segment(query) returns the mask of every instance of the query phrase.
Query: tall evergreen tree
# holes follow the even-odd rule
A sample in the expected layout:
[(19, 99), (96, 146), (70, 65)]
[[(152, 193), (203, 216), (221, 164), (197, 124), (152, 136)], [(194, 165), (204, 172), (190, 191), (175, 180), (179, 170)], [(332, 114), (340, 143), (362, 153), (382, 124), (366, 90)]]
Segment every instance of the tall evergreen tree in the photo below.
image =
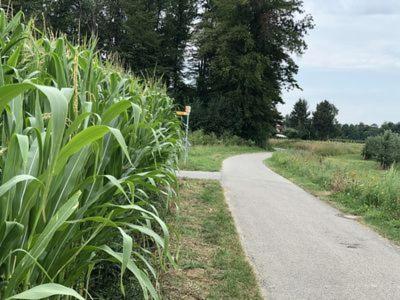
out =
[(309, 120), (310, 113), (308, 109), (308, 104), (306, 100), (304, 99), (299, 99), (295, 104), (291, 113), (289, 117), (289, 123), (290, 127), (296, 129), (300, 138), (305, 139), (309, 139), (310, 137), (310, 118)]
[(306, 47), (304, 36), (312, 26), (312, 20), (310, 16), (298, 17), (303, 14), (302, 1), (298, 0), (230, 0), (207, 0), (205, 4), (205, 12), (199, 30), (198, 46), (199, 50), (198, 79), (198, 96), (203, 108), (202, 116), (199, 121), (199, 125), (210, 131), (219, 133), (229, 131), (242, 137), (255, 140), (258, 145), (265, 145), (267, 136), (272, 130), (280, 116), (275, 106), (282, 102), (281, 93), (282, 88), (290, 88), (298, 86), (294, 77), (298, 68), (290, 54), (302, 54)]
[(22, 9), (27, 15), (36, 16), (40, 25), (44, 15), (46, 26), (66, 34), (72, 39), (95, 35), (99, 41), (98, 46), (106, 52), (116, 52), (128, 68), (138, 75), (162, 77), (173, 96), (183, 98), (184, 83), (183, 78), (185, 55), (185, 49), (191, 36), (191, 29), (193, 21), (197, 15), (197, 0), (57, 0), (14, 0), (10, 2), (16, 11)]
[(332, 104), (326, 100), (317, 104), (316, 110), (313, 114), (312, 125), (313, 123), (313, 128), (315, 136), (319, 139), (324, 140), (335, 137), (337, 133), (337, 127), (338, 121), (337, 123), (336, 117), (338, 113), (338, 109)]
[(122, 0), (67, 0), (12, 0), (10, 3), (14, 11), (19, 10), (24, 11), (27, 16), (36, 18), (39, 26), (44, 26), (49, 27), (56, 32), (68, 35), (70, 39), (77, 40), (82, 40), (83, 37), (97, 36), (100, 48), (108, 51), (115, 50), (116, 41), (120, 36), (123, 17), (123, 13), (121, 10), (121, 4)]

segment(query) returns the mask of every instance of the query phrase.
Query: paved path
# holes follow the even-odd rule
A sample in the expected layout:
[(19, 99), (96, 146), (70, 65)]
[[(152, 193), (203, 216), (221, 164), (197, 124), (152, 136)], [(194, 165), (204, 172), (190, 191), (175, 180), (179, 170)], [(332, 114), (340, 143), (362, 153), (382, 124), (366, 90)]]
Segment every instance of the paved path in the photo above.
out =
[(247, 254), (256, 269), (264, 295), (271, 299), (400, 299), (400, 249), (365, 226), (355, 221), (341, 217), (340, 212), (309, 194), (287, 180), (271, 171), (263, 165), (263, 160), (271, 155), (267, 153), (239, 155), (228, 159), (223, 163), (222, 181), (230, 208), (232, 212)]

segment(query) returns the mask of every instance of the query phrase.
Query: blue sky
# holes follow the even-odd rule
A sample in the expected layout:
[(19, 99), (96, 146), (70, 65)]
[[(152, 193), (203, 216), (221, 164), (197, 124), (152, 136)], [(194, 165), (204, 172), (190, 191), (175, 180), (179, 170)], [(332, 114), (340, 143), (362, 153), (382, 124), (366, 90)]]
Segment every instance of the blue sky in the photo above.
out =
[(375, 123), (380, 124), (386, 121), (400, 122), (400, 0), (304, 0), (305, 8), (307, 12), (313, 15), (316, 27), (307, 35), (308, 49), (303, 57), (296, 57), (300, 69), (297, 79), (303, 91), (297, 90), (283, 93), (283, 97), (286, 103), (278, 108), (284, 115), (290, 112), (294, 104), (300, 97), (308, 100), (311, 110), (315, 109), (315, 104), (325, 99), (334, 103), (339, 110), (338, 121), (345, 123), (356, 123), (363, 122), (368, 124)]

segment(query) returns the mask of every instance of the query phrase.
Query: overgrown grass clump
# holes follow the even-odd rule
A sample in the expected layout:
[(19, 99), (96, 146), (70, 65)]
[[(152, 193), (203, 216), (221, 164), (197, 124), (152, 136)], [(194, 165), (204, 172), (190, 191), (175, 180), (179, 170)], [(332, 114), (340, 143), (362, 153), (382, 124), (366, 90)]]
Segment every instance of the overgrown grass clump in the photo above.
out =
[(153, 261), (162, 266), (169, 260), (168, 248), (168, 229), (156, 211), (172, 193), (176, 182), (174, 174), (181, 142), (180, 123), (174, 115), (173, 103), (164, 90), (156, 85), (142, 83), (110, 62), (101, 60), (93, 42), (82, 45), (73, 45), (63, 37), (55, 38), (38, 31), (31, 22), (25, 26), (20, 20), (24, 17), (20, 12), (10, 19), (0, 10), (0, 108), (1, 112), (0, 201), (0, 300), (21, 293), (14, 298), (35, 299), (57, 295), (64, 297), (91, 298), (91, 273), (101, 263), (117, 265), (121, 278), (120, 291), (124, 293), (123, 277), (126, 272), (132, 273), (145, 298), (159, 298), (155, 286), (157, 274)]
[(351, 212), (364, 216), (376, 226), (389, 236), (395, 239), (400, 239), (400, 234), (397, 227), (400, 226), (400, 174), (396, 169), (392, 168), (386, 172), (380, 169), (378, 163), (364, 161), (357, 155), (348, 155), (332, 157), (324, 157), (308, 151), (291, 150), (289, 151), (275, 152), (273, 156), (268, 163), (273, 169), (286, 176), (313, 190), (330, 192), (330, 199), (338, 203), (343, 207)]
[(357, 154), (361, 153), (362, 148), (362, 144), (328, 141), (307, 141), (301, 140), (279, 139), (271, 139), (270, 144), (272, 147), (289, 149), (302, 150), (309, 151), (315, 154), (323, 156), (331, 156), (349, 154)]

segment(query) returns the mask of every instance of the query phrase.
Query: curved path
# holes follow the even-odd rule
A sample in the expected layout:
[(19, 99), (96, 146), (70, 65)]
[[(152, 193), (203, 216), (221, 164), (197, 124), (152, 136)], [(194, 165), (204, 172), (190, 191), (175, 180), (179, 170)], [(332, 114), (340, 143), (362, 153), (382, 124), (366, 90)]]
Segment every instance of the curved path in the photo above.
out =
[(233, 215), (246, 252), (257, 272), (264, 295), (269, 299), (400, 299), (400, 249), (365, 226), (354, 220), (347, 219), (337, 210), (319, 200), (284, 178), (269, 170), (263, 163), (270, 153), (259, 153), (235, 156), (225, 160), (221, 174), (227, 200)]

